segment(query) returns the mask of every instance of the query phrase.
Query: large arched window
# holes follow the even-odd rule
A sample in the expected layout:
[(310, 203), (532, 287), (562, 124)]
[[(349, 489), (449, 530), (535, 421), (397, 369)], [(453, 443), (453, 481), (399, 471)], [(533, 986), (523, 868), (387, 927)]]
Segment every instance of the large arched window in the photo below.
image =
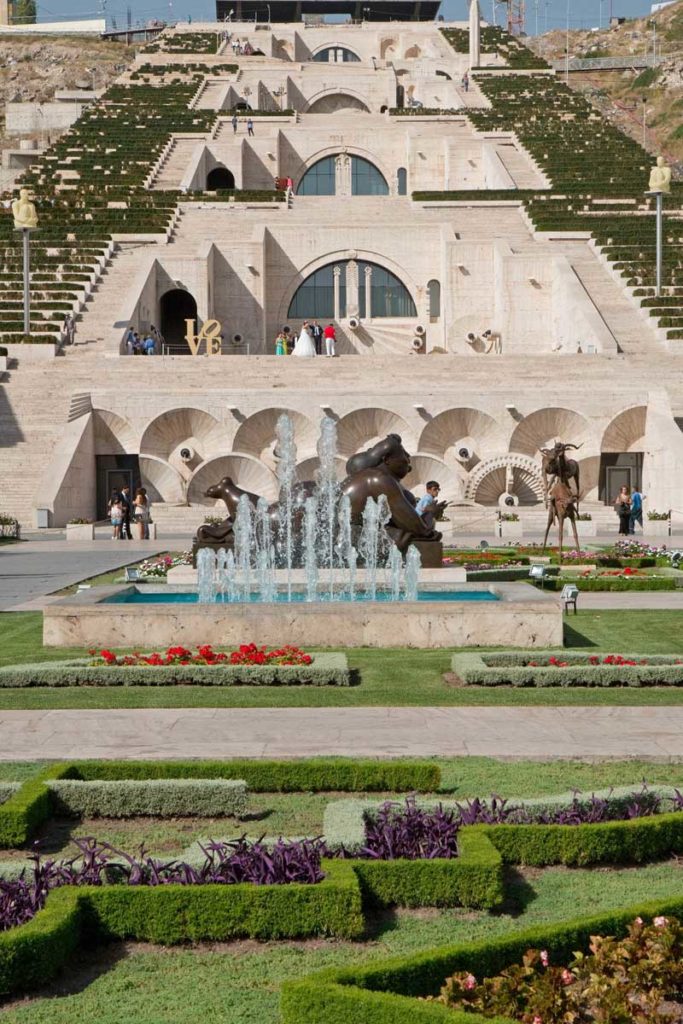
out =
[(351, 50), (342, 46), (334, 46), (325, 48), (314, 55), (312, 59), (317, 62), (359, 62), (360, 58)]
[[(297, 190), (297, 195), (306, 195), (329, 196), (345, 190), (348, 195), (348, 177), (344, 186), (344, 174), (337, 166), (337, 155), (323, 158), (311, 166), (303, 176)], [(350, 181), (351, 195), (389, 195), (389, 187), (382, 173), (369, 161), (357, 156), (351, 156), (351, 176)]]
[[(339, 319), (347, 316), (347, 298), (354, 288), (353, 278), (356, 273), (348, 259), (326, 265), (314, 272), (299, 286), (289, 306), (288, 317), (295, 319)], [(361, 317), (416, 317), (416, 308), (412, 298), (406, 287), (394, 274), (377, 264), (366, 261), (357, 261), (357, 282), (358, 308)], [(335, 308), (335, 271), (338, 267), (338, 308)], [(369, 295), (366, 285), (366, 281), (370, 282)]]

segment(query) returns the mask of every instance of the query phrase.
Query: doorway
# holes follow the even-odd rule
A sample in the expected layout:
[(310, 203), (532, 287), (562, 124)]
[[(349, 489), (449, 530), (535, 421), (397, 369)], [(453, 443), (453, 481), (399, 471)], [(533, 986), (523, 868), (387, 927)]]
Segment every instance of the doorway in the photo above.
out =
[(206, 187), (207, 191), (228, 190), (234, 190), (235, 186), (235, 179), (233, 173), (224, 166), (217, 166), (208, 173)]
[(196, 326), (197, 314), (197, 303), (191, 294), (183, 289), (172, 289), (161, 296), (159, 321), (161, 331), (170, 354), (179, 355), (191, 355), (190, 349), (186, 340), (186, 320), (192, 320)]
[(632, 486), (632, 471), (631, 467), (625, 466), (606, 467), (606, 493), (607, 503), (613, 503), (620, 491), (621, 487), (625, 486), (630, 490)]
[(132, 495), (141, 482), (138, 454), (124, 454), (108, 455), (96, 455), (96, 489), (97, 519), (102, 520), (108, 518), (107, 509), (108, 500), (113, 490), (120, 491), (123, 486), (129, 486)]

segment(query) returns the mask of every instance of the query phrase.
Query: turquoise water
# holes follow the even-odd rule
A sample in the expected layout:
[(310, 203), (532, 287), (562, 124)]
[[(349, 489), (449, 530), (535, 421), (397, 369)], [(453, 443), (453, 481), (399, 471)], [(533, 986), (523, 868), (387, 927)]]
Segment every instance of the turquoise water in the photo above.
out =
[[(160, 604), (191, 604), (198, 603), (198, 592), (149, 592), (142, 590), (129, 590), (103, 599), (101, 603), (132, 604), (137, 605)], [(487, 602), (499, 600), (498, 596), (485, 590), (460, 591), (456, 590), (448, 591), (427, 590), (418, 592), (418, 602)], [(306, 593), (297, 591), (292, 593), (291, 598), (292, 603), (306, 603)], [(391, 595), (384, 591), (378, 591), (375, 600), (382, 602), (392, 601)], [(285, 591), (278, 594), (278, 603), (286, 603), (288, 599)], [(251, 596), (250, 603), (261, 603), (259, 594), (255, 591)], [(356, 594), (355, 601), (364, 601), (369, 599), (362, 592)], [(215, 603), (222, 603), (222, 599), (218, 596)], [(323, 596), (319, 601), (326, 601)]]

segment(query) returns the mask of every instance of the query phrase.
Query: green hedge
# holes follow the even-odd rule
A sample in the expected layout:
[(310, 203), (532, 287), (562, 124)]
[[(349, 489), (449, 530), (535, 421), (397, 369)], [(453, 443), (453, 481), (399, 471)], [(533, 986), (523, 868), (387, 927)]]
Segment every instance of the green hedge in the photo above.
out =
[(351, 680), (346, 654), (334, 652), (316, 654), (311, 665), (289, 666), (268, 665), (258, 666), (225, 665), (117, 666), (92, 665), (85, 659), (16, 665), (0, 668), (0, 688), (44, 686), (57, 687), (90, 686), (167, 686), (184, 685), (207, 686), (279, 686), (300, 685), (323, 686), (329, 685), (348, 686)]
[[(674, 657), (647, 656), (647, 665), (591, 665), (588, 654), (579, 655), (554, 651), (539, 651), (532, 654), (517, 655), (517, 661), (511, 656), (483, 656), (476, 653), (454, 653), (451, 659), (451, 671), (467, 685), (476, 686), (554, 687), (618, 687), (683, 686), (683, 664), (674, 664)], [(542, 661), (553, 655), (568, 663), (567, 667), (522, 665), (523, 660)], [(641, 660), (642, 655), (625, 655), (632, 660)]]
[[(588, 918), (579, 918), (553, 925), (542, 925), (505, 936), (472, 943), (443, 947), (405, 957), (380, 960), (367, 966), (327, 971), (284, 984), (281, 999), (281, 1024), (391, 1024), (484, 1024), (484, 1018), (469, 1012), (459, 1012), (438, 1003), (419, 1001), (416, 997), (438, 994), (447, 977), (458, 971), (468, 970), (480, 978), (494, 976), (511, 964), (519, 962), (530, 947), (547, 949), (555, 963), (565, 961), (577, 950), (587, 950), (592, 935), (603, 934), (622, 936), (636, 916), (651, 919), (659, 914), (683, 915), (683, 898), (675, 897), (670, 900), (646, 903), (611, 911)], [(507, 1018), (495, 1018), (501, 1024), (505, 1023)]]
[(82, 939), (90, 944), (94, 938), (118, 938), (169, 944), (191, 941), (224, 941), (240, 937), (264, 939), (303, 938), (322, 935), (353, 939), (361, 938), (365, 929), (359, 883), (349, 862), (324, 861), (325, 880), (317, 884), (266, 885), (140, 886), (65, 887), (49, 895), (45, 908), (26, 925), (0, 933), (0, 995), (41, 986), (63, 967)]
[(560, 578), (545, 580), (545, 586), (547, 590), (560, 591), (568, 582), (576, 586), (580, 592), (621, 592), (672, 591), (677, 589), (676, 577), (626, 577), (622, 576), (591, 578), (582, 578), (578, 576), (566, 576)]
[(458, 836), (459, 856), (453, 859), (395, 860), (390, 861), (372, 860), (360, 860), (350, 861), (360, 882), (364, 897), (383, 906), (422, 907), (426, 906), (484, 908), (489, 909), (501, 904), (504, 894), (504, 887), (501, 856), (484, 833), (473, 829), (463, 829)]
[(14, 848), (25, 844), (34, 832), (51, 814), (51, 794), (45, 782), (49, 779), (69, 778), (71, 770), (69, 765), (61, 764), (52, 766), (29, 779), (5, 802), (0, 805), (0, 848)]
[(202, 817), (223, 816), (242, 817), (248, 810), (246, 783), (241, 780), (219, 779), (151, 779), (145, 780), (87, 781), (66, 779), (48, 781), (55, 812), (86, 817), (124, 818), (138, 816), (181, 817), (192, 816)]

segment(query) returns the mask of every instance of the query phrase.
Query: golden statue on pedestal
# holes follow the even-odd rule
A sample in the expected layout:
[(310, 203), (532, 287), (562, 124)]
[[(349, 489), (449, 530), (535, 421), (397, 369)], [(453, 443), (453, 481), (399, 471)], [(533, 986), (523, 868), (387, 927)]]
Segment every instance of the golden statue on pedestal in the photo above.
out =
[(29, 190), (25, 188), (20, 189), (19, 198), (13, 201), (12, 208), (15, 229), (35, 229), (38, 225), (38, 219), (36, 209), (34, 204), (29, 197)]
[(669, 193), (671, 185), (671, 169), (665, 162), (664, 157), (660, 156), (657, 159), (656, 166), (651, 169), (649, 181), (649, 191), (656, 192)]

